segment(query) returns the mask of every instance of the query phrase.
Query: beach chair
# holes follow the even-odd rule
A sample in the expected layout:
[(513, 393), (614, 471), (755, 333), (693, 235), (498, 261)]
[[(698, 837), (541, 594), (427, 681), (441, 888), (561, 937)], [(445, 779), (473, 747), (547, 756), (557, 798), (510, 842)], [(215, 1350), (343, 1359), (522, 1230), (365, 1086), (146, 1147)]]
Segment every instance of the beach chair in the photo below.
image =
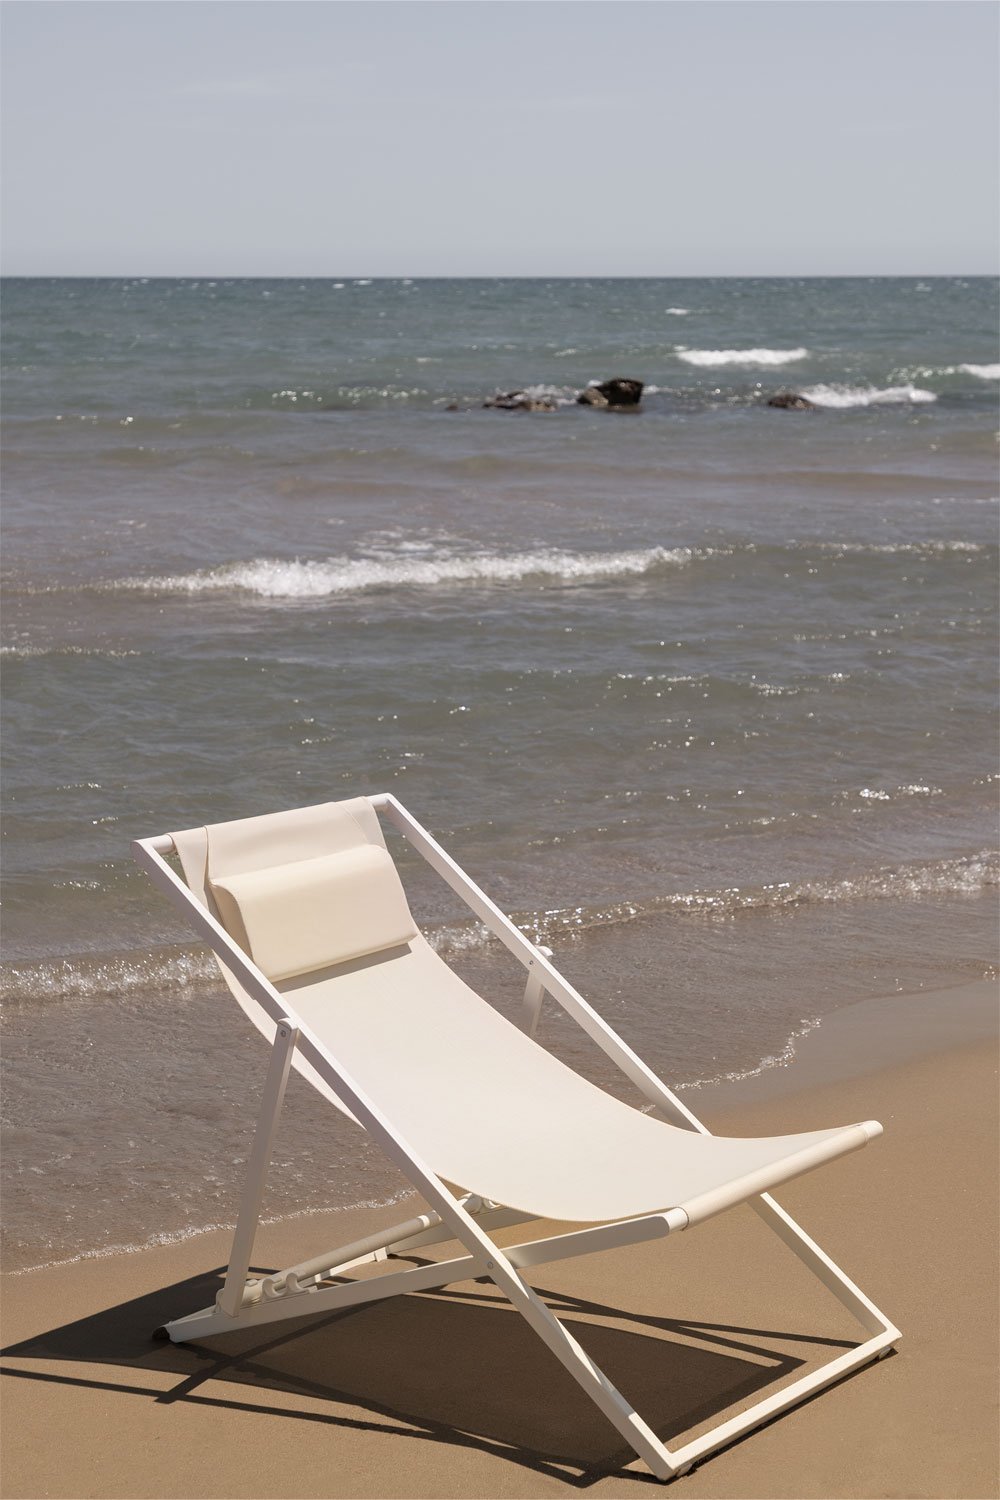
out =
[[(181, 1342), (334, 1311), (475, 1278), (490, 1278), (659, 1480), (685, 1473), (698, 1460), (890, 1349), (900, 1333), (769, 1195), (767, 1190), (863, 1145), (882, 1131), (877, 1121), (769, 1139), (714, 1137), (560, 975), (547, 953), (522, 934), (392, 795), (381, 794), (138, 840), (136, 858), (212, 949), (234, 998), (272, 1046), (227, 1275), (214, 1305), (170, 1323), (157, 1334)], [(749, 1204), (864, 1327), (867, 1339), (681, 1447), (668, 1449), (519, 1273), (536, 1265), (676, 1234), (742, 1202)], [(370, 1135), (421, 1196), (428, 1211), (390, 1229), (266, 1276), (248, 1276), (274, 1134), (291, 1066)], [(510, 1022), (459, 979), (419, 932), (381, 831), (380, 814), (403, 835), (527, 971), (521, 1028)], [(630, 1107), (579, 1076), (533, 1039), (545, 994), (574, 1019), (645, 1097), (646, 1110)], [(455, 1240), (462, 1254), (405, 1269), (379, 1268), (344, 1279), (352, 1268)], [(491, 1232), (540, 1219), (581, 1226), (501, 1248)], [(166, 861), (178, 856), (187, 884)]]

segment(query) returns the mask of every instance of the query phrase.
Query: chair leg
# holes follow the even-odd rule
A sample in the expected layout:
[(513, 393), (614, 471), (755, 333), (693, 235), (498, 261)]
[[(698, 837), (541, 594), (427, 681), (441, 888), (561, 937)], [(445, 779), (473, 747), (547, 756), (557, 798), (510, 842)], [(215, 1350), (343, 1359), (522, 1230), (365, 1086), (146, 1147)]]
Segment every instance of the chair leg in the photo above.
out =
[(526, 1284), (501, 1253), (485, 1266), (489, 1276), (606, 1417), (658, 1479), (667, 1480), (675, 1476), (678, 1471), (670, 1452), (651, 1429), (531, 1287)]
[(897, 1340), (902, 1335), (846, 1275), (771, 1196), (766, 1193), (749, 1200), (749, 1205), (792, 1251), (851, 1313), (871, 1336), (891, 1332)]
[(531, 1288), (522, 1281), (516, 1269), (499, 1253), (487, 1265), (488, 1274), (659, 1480), (667, 1480), (686, 1473), (697, 1461), (847, 1375), (851, 1371), (887, 1355), (902, 1335), (774, 1200), (766, 1194), (751, 1200), (751, 1205), (833, 1294), (850, 1310), (872, 1337), (677, 1449), (668, 1449)]
[(259, 1218), (263, 1192), (282, 1104), (298, 1033), (287, 1018), (277, 1026), (266, 1078), (262, 1102), (248, 1164), (246, 1183), (238, 1217), (225, 1283), (217, 1298), (219, 1308), (233, 1318), (242, 1303)]

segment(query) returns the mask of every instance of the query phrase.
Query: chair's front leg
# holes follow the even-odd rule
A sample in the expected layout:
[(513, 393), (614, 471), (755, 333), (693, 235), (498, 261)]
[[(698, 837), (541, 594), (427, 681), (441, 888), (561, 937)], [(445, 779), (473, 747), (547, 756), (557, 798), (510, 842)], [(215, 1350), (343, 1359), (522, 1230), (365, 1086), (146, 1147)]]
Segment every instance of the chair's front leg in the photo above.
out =
[(254, 1140), (248, 1162), (247, 1175), (224, 1286), (217, 1296), (217, 1306), (223, 1312), (234, 1318), (242, 1304), (267, 1173), (270, 1163), (276, 1130), (298, 1034), (297, 1030), (287, 1018), (277, 1024)]

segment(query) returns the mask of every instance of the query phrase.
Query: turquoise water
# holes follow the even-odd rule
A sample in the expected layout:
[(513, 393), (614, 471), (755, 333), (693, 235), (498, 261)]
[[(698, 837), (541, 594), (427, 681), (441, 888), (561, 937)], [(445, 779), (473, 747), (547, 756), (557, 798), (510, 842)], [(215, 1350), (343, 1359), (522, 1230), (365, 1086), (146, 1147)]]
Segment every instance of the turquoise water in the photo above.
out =
[[(545, 936), (575, 980), (671, 1078), (692, 1081), (786, 1057), (800, 1031), (859, 996), (977, 976), (994, 960), (998, 288), (971, 280), (206, 282), (10, 281), (4, 285), (4, 874), (9, 1256), (23, 1264), (208, 1223), (196, 1159), (240, 1162), (259, 1059), (254, 1039), (239, 1037), (240, 1080), (219, 1081), (230, 1016), (205, 958), (129, 860), (135, 836), (367, 791), (394, 791), (526, 928)], [(302, 1165), (331, 1126), (298, 1098), (273, 1211), (390, 1191), (393, 1179), (349, 1138), (337, 1138), (338, 1176), (317, 1186)], [(404, 858), (416, 902), (439, 947), (508, 1006), (518, 986), (447, 896)], [(580, 388), (614, 374), (642, 378), (647, 389), (638, 415), (576, 406)], [(483, 411), (485, 397), (517, 386), (549, 396), (553, 412)], [(767, 395), (805, 391), (816, 412), (770, 410)], [(212, 1215), (231, 1214), (230, 1173), (220, 1173)]]

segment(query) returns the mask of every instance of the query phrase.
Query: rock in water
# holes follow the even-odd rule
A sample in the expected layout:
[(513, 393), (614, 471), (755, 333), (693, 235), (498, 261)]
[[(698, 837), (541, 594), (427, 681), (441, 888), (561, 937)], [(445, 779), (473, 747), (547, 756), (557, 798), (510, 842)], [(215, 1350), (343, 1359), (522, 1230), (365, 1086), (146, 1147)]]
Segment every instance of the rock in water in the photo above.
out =
[(554, 401), (548, 397), (533, 396), (522, 390), (517, 390), (505, 393), (498, 393), (483, 402), (483, 408), (490, 409), (534, 411), (552, 411), (556, 409)]
[(766, 404), (770, 407), (795, 410), (819, 410), (817, 404), (800, 394), (792, 392), (783, 392), (770, 397)]
[(588, 386), (577, 398), (577, 403), (611, 409), (634, 408), (640, 404), (643, 390), (643, 382), (626, 378), (613, 378), (599, 384)]

